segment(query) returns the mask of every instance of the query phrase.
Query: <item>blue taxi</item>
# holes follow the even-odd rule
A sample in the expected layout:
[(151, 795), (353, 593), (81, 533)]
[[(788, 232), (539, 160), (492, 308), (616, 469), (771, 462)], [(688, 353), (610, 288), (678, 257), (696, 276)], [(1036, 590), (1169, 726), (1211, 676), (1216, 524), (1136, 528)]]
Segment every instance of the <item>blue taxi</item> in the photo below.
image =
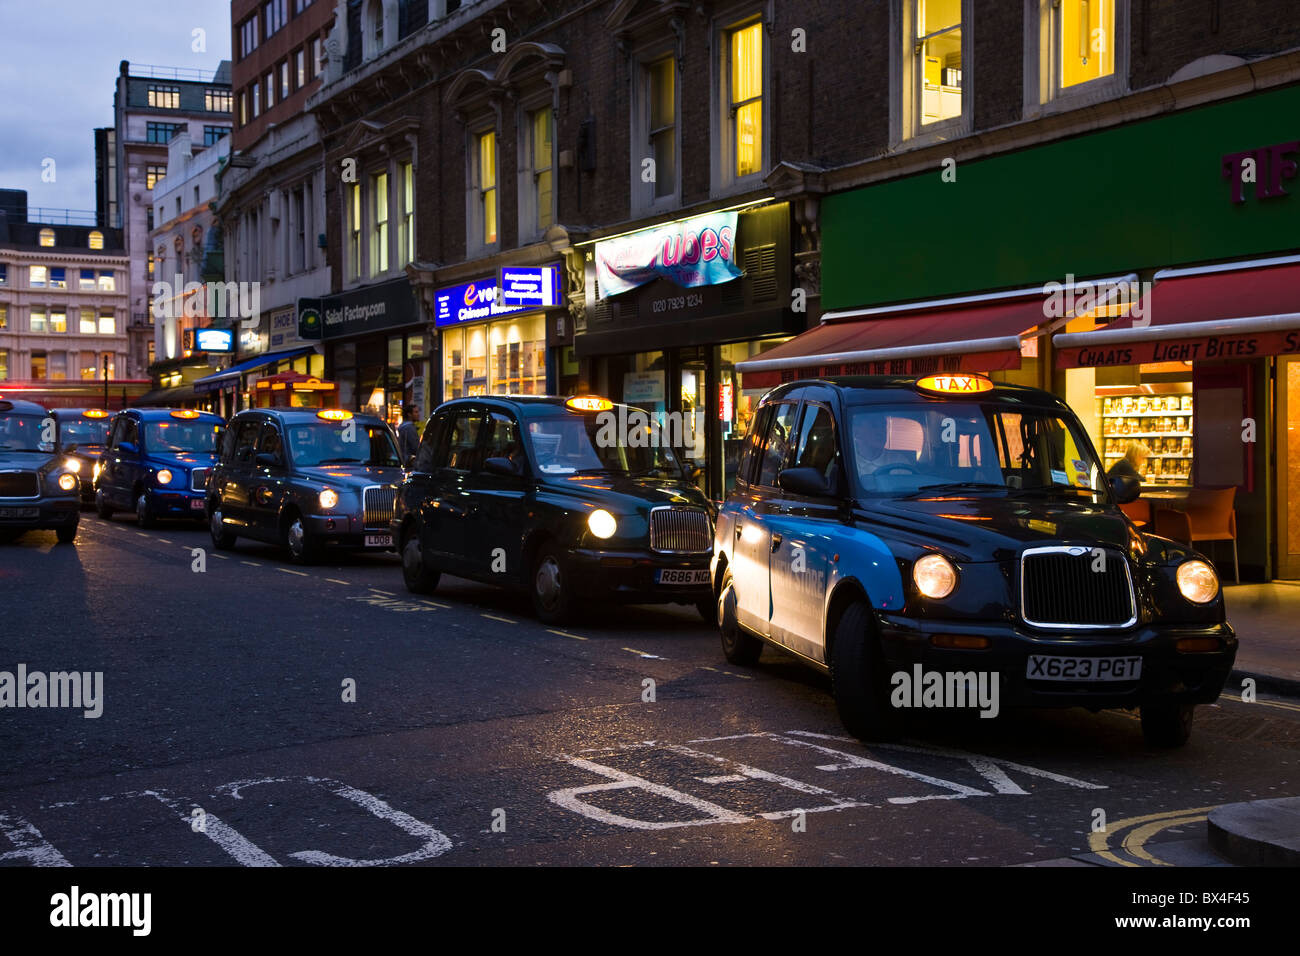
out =
[(152, 527), (159, 518), (206, 520), (206, 480), (217, 458), (218, 442), (224, 430), (224, 420), (212, 413), (183, 409), (126, 409), (113, 417), (95, 485), (95, 503), (98, 516), (108, 520), (117, 510), (133, 512), (140, 528)]
[(1190, 732), (1193, 706), (1216, 700), (1232, 668), (1237, 646), (1212, 564), (1187, 546), (1139, 531), (1117, 506), (1137, 498), (1141, 485), (1126, 478), (1108, 479), (1086, 431), (1066, 403), (1042, 389), (997, 384), (979, 375), (943, 375), (920, 378), (861, 377), (785, 383), (763, 397), (739, 467), (736, 488), (718, 515), (712, 568), (724, 654), (731, 663), (753, 664), (766, 643), (781, 647), (830, 676), (835, 703), (846, 728), (867, 740), (898, 736), (908, 707), (972, 707), (977, 682), (986, 717), (1002, 706), (1140, 708), (1142, 730), (1152, 746), (1181, 746)]

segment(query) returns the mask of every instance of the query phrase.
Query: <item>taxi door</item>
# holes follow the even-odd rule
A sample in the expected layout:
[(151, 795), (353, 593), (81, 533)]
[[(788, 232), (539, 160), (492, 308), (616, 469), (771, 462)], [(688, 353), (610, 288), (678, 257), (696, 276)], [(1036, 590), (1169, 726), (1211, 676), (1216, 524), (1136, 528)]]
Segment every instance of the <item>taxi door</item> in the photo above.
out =
[(249, 479), (248, 524), (260, 537), (279, 539), (279, 516), (286, 499), (288, 483), (286, 455), (283, 436), (277, 423), (272, 420), (264, 420), (259, 433)]
[[(768, 520), (771, 532), (770, 582), (772, 611), (770, 638), (815, 661), (824, 661), (823, 632), (824, 600), (833, 558), (838, 552), (837, 537), (842, 525), (842, 508), (838, 495), (807, 496), (785, 491), (779, 512)], [(791, 467), (812, 468), (824, 476), (830, 488), (841, 495), (845, 487), (832, 410), (829, 405), (810, 401), (804, 404)]]
[(467, 570), (466, 550), (470, 534), (468, 524), (471, 501), (470, 480), (481, 467), (485, 411), (482, 407), (454, 406), (439, 414), (438, 443), (427, 479), (427, 493), (421, 508), (422, 548), (434, 566), (453, 573)]
[[(118, 417), (113, 427), (109, 450), (105, 456), (99, 482), (108, 503), (119, 508), (134, 510), (135, 504), (131, 493), (139, 473), (140, 439), (139, 431), (135, 417), (124, 414)], [(125, 444), (130, 445), (128, 449), (121, 448)]]
[[(495, 579), (521, 580), (526, 576), (523, 561), (523, 539), (530, 526), (527, 504), (532, 483), (525, 460), (519, 424), (507, 412), (494, 410), (487, 415), (485, 443), (478, 469), (467, 478), (468, 501), (466, 556), (469, 571)], [(507, 459), (518, 469), (517, 475), (503, 475), (487, 471), (484, 463), (491, 458)]]
[(759, 425), (764, 431), (753, 488), (750, 494), (741, 497), (734, 521), (733, 557), (731, 567), (736, 597), (737, 621), (749, 630), (763, 636), (769, 636), (772, 610), (770, 583), (770, 562), (773, 551), (780, 547), (780, 539), (773, 537), (772, 521), (780, 514), (782, 503), (777, 477), (789, 460), (798, 407), (797, 400), (773, 404)]
[(262, 418), (249, 416), (232, 420), (226, 440), (229, 444), (230, 452), (228, 457), (223, 457), (213, 492), (224, 518), (242, 533), (254, 526), (250, 525), (252, 512), (250, 499), (254, 457), (256, 453)]

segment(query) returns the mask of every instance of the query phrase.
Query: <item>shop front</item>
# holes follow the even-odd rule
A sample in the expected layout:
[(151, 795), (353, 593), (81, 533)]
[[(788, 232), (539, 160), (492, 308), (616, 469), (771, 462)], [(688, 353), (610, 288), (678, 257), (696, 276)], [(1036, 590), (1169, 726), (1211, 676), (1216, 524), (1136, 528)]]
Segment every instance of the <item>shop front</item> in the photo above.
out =
[(542, 395), (555, 391), (548, 380), (548, 368), (554, 368), (560, 355), (548, 361), (548, 336), (557, 321), (563, 329), (565, 307), (560, 292), (560, 269), (556, 266), (502, 267), (496, 275), (437, 289), (434, 294), (434, 324), (438, 334), (441, 365), (441, 400), (480, 395)]
[(696, 216), (587, 245), (586, 328), (574, 336), (574, 351), (579, 362), (579, 387), (656, 414), (667, 428), (665, 434), (699, 470), (696, 481), (714, 500), (723, 498), (731, 486), (755, 407), (765, 389), (741, 373), (740, 364), (767, 352), (805, 327), (805, 315), (792, 310), (791, 216), (788, 202)]
[[(1071, 403), (1110, 468), (1127, 455), (1145, 481), (1141, 504), (1129, 512), (1159, 533), (1192, 541), (1230, 569), (1238, 555), (1242, 578), (1300, 577), (1300, 470), (1292, 476), (1288, 416), (1299, 417), (1300, 395), (1291, 395), (1292, 353), (1300, 353), (1300, 280), (1293, 254), (1300, 250), (1300, 200), (1291, 195), (1300, 157), (1300, 87), (1284, 87), (961, 164), (958, 187), (927, 173), (826, 196), (821, 201), (823, 324), (769, 356), (780, 361), (745, 369), (774, 383), (796, 375), (853, 372), (918, 373), (928, 369), (985, 371), (997, 379), (1047, 388)], [(945, 254), (934, 230), (896, 225), (943, 222), (978, 225), (980, 241), (963, 243), (960, 255)], [(1160, 171), (1158, 187), (1134, 188), (1131, 164), (1116, 157), (1141, 157), (1142, 168)], [(1222, 527), (1207, 528), (1205, 515), (1223, 517)]]
[(397, 428), (404, 404), (416, 405), (421, 421), (431, 409), (428, 392), (429, 350), (427, 330), (421, 321), (408, 279), (402, 278), (315, 300), (299, 300), (300, 332), (310, 334), (319, 328), (325, 350), (325, 380), (337, 386), (338, 407), (376, 414)]

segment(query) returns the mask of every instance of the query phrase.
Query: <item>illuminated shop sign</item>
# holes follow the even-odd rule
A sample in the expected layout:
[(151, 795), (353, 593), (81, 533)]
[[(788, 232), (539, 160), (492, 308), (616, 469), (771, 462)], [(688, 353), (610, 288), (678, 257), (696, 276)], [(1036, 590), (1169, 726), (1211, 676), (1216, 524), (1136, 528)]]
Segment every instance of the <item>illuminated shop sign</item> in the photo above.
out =
[(196, 351), (218, 353), (229, 353), (234, 351), (234, 329), (210, 328), (202, 328), (187, 332), (187, 339), (193, 339), (186, 345)]
[(438, 290), (435, 294), (435, 326), (444, 327), (517, 313), (529, 309), (542, 308), (558, 304), (557, 270), (553, 267), (535, 268), (502, 268), (500, 277), (503, 281), (509, 276), (511, 294), (507, 296), (505, 286), (498, 287), (498, 277), (489, 277)]
[(502, 292), (501, 298), (504, 304), (535, 308), (551, 308), (559, 305), (558, 270), (554, 267), (502, 267), (498, 272), (497, 280)]
[(733, 211), (698, 216), (596, 243), (595, 260), (601, 296), (615, 295), (660, 278), (667, 278), (679, 286), (687, 288), (725, 283), (743, 275), (735, 261), (737, 213)]

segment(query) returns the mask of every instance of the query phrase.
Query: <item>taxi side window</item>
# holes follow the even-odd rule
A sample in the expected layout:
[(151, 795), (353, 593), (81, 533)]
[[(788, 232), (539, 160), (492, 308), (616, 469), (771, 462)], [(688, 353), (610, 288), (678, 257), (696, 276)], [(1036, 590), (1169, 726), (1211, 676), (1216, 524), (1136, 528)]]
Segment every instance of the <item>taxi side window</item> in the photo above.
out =
[(794, 467), (811, 467), (835, 487), (838, 473), (838, 454), (833, 415), (829, 407), (821, 404), (807, 403), (804, 407)]
[(446, 420), (445, 416), (436, 416), (431, 418), (424, 430), (421, 442), (418, 449), (413, 469), (420, 472), (429, 472), (434, 468), (441, 435)]
[(279, 430), (274, 424), (265, 423), (260, 434), (257, 449), (257, 454), (271, 454), (279, 461), (283, 461), (283, 441)]
[(119, 418), (114, 422), (109, 439), (109, 445), (110, 449), (117, 449), (123, 439), (125, 418)]
[(793, 402), (786, 402), (776, 405), (770, 416), (770, 424), (766, 432), (758, 480), (759, 485), (767, 487), (776, 487), (776, 478), (786, 467), (792, 442), (798, 404)]
[(480, 462), (477, 448), (482, 420), (482, 413), (476, 410), (464, 410), (450, 413), (438, 453), (435, 458), (435, 466), (460, 471), (475, 471)]
[(482, 456), (484, 461), (489, 458), (505, 458), (515, 464), (517, 474), (522, 474), (524, 469), (524, 456), (519, 428), (516, 422), (506, 415), (495, 412), (490, 415), (487, 443)]
[(122, 443), (129, 442), (139, 448), (139, 436), (136, 421), (132, 418), (127, 417), (121, 420), (119, 428), (120, 429), (117, 441), (119, 447)]
[(758, 410), (753, 421), (750, 433), (747, 437), (737, 471), (737, 484), (752, 485), (756, 479), (755, 472), (760, 449), (768, 426), (771, 410), (771, 406), (763, 406)]
[(247, 420), (240, 423), (235, 433), (233, 448), (233, 461), (237, 463), (248, 463), (253, 460), (260, 424), (257, 420)]

